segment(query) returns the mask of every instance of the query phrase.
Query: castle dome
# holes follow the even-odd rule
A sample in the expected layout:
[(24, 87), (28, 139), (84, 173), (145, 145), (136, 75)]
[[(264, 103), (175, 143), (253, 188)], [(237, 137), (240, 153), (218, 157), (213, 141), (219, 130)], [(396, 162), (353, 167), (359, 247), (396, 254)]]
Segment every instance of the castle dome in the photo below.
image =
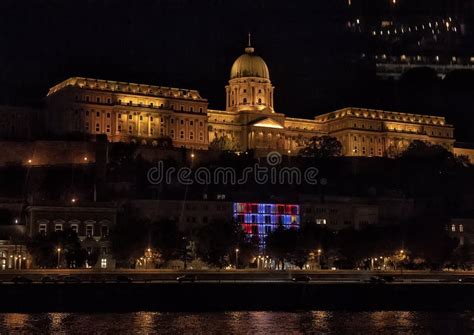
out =
[(245, 48), (245, 53), (236, 59), (232, 66), (231, 70), (230, 79), (249, 77), (256, 77), (270, 80), (269, 70), (264, 60), (260, 57), (254, 54), (254, 48), (249, 45), (249, 46)]

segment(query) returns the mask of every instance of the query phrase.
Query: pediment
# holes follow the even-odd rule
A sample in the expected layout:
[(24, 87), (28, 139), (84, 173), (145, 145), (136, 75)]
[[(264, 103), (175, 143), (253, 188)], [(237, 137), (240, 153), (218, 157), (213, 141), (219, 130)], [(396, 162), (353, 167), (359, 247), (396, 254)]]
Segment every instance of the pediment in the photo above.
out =
[(262, 119), (256, 120), (250, 123), (251, 126), (258, 127), (267, 128), (282, 129), (284, 128), (280, 123), (276, 121), (271, 118), (264, 118)]

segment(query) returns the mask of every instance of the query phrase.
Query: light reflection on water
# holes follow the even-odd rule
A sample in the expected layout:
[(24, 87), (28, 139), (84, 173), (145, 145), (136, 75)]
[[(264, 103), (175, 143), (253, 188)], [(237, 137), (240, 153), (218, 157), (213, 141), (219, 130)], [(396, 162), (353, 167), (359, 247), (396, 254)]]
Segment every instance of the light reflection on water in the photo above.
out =
[(150, 312), (122, 313), (38, 313), (26, 314), (10, 313), (0, 314), (0, 334), (149, 334), (302, 334), (313, 333), (336, 334), (434, 334), (474, 334), (473, 323), (474, 313), (438, 312), (383, 311), (375, 312), (354, 312), (324, 311), (296, 312), (236, 311), (234, 312), (197, 313), (172, 313)]

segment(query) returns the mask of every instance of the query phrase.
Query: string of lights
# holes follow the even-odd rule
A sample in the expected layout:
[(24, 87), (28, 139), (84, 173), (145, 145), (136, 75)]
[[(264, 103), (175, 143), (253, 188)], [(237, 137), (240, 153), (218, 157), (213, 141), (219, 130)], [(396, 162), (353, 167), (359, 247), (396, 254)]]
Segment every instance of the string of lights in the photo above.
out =
[(370, 32), (372, 36), (381, 38), (400, 35), (431, 33), (433, 35), (438, 35), (444, 33), (450, 33), (448, 32), (456, 33), (460, 32), (459, 24), (453, 21), (451, 17), (444, 19), (436, 19), (415, 24), (395, 24), (391, 22), (387, 22), (386, 24), (388, 28), (384, 27), (377, 29), (374, 28), (367, 30), (363, 28), (362, 20), (358, 18), (353, 21), (348, 21), (348, 28), (355, 28), (355, 31), (362, 33), (366, 33)]

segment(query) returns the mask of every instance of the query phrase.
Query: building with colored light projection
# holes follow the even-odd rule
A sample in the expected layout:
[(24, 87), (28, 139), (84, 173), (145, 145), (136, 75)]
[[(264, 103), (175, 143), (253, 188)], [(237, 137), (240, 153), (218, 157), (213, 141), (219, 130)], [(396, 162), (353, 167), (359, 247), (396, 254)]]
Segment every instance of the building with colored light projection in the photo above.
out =
[(242, 225), (243, 229), (251, 239), (258, 238), (259, 247), (263, 250), (265, 247), (265, 240), (269, 233), (276, 229), (280, 225), (286, 228), (300, 228), (300, 210), (299, 205), (291, 204), (247, 203), (236, 202), (233, 207), (235, 221)]

